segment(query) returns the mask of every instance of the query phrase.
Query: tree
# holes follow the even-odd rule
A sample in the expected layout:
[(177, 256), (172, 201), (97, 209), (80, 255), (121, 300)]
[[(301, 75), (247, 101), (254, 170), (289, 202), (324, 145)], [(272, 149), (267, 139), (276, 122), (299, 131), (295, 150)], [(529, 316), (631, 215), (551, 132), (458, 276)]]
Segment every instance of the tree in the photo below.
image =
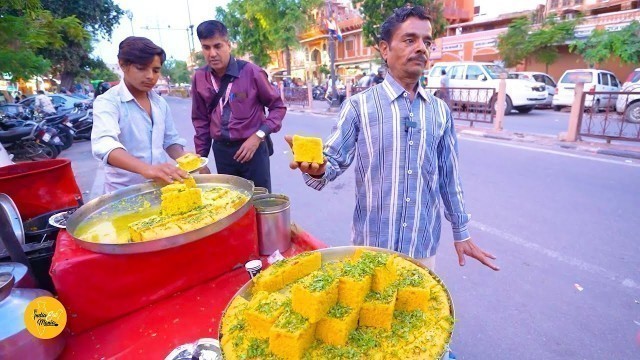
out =
[(558, 21), (553, 17), (549, 17), (545, 21), (537, 30), (530, 34), (528, 41), (532, 49), (533, 55), (536, 60), (545, 64), (545, 72), (549, 72), (549, 66), (556, 61), (559, 56), (558, 45), (563, 44), (573, 38), (575, 28), (581, 18), (572, 20)]
[(567, 21), (558, 21), (554, 18), (550, 17), (541, 24), (534, 27), (529, 19), (525, 18), (520, 18), (513, 21), (509, 26), (507, 32), (499, 36), (498, 46), (501, 56), (507, 67), (514, 67), (532, 55), (538, 61), (545, 64), (547, 73), (549, 65), (556, 61), (559, 55), (557, 47), (573, 37), (575, 27), (580, 20), (578, 19)]
[(504, 62), (506, 67), (514, 67), (526, 59), (531, 53), (532, 49), (528, 41), (529, 34), (531, 31), (531, 22), (526, 18), (520, 18), (514, 20), (509, 26), (507, 31), (498, 37), (498, 49)]
[(190, 73), (187, 67), (187, 63), (185, 61), (172, 59), (168, 59), (163, 65), (161, 74), (169, 78), (171, 83), (178, 84), (190, 83)]
[(309, 13), (323, 2), (322, 0), (266, 0), (262, 1), (244, 0), (232, 0), (228, 5), (226, 10), (220, 7), (216, 8), (216, 18), (224, 23), (229, 30), (229, 36), (232, 42), (237, 45), (236, 51), (241, 55), (250, 54), (253, 62), (263, 67), (269, 64), (271, 60), (271, 52), (284, 51), (287, 62), (287, 70), (291, 74), (291, 49), (300, 45), (296, 36), (306, 28), (310, 22)]
[(580, 54), (584, 60), (590, 67), (594, 67), (608, 59), (612, 56), (618, 57), (622, 63), (636, 63), (640, 62), (640, 23), (634, 21), (619, 31), (608, 31), (601, 29), (594, 30), (587, 39), (574, 42), (570, 46), (570, 51)]
[[(416, 3), (408, 0), (352, 0), (354, 5), (360, 4), (360, 12), (364, 21), (362, 29), (366, 45), (377, 47), (379, 40), (379, 28), (387, 17), (391, 15), (394, 9)], [(446, 33), (447, 22), (443, 15), (443, 7), (440, 1), (434, 0), (425, 0), (420, 4), (425, 7), (432, 18), (432, 30), (434, 39), (443, 35)]]
[(39, 75), (48, 71), (51, 65), (50, 61), (38, 53), (42, 48), (61, 49), (65, 44), (65, 39), (80, 39), (84, 37), (85, 33), (78, 19), (74, 17), (56, 18), (50, 12), (43, 10), (38, 0), (11, 0), (0, 6), (0, 64), (2, 64), (2, 71), (12, 74), (14, 79), (29, 79), (35, 75)]
[(120, 80), (120, 77), (109, 68), (107, 66), (101, 58), (91, 58), (89, 62), (91, 64), (87, 70), (86, 68), (86, 73), (81, 76), (80, 79), (97, 80), (101, 80), (109, 82), (114, 81)]
[(235, 46), (234, 52), (240, 55), (250, 54), (251, 61), (259, 66), (264, 67), (268, 65), (271, 60), (270, 51), (275, 51), (275, 45), (260, 20), (247, 9), (252, 5), (247, 0), (232, 0), (228, 3), (226, 11), (223, 7), (216, 7), (216, 19), (224, 23), (229, 30), (229, 39)]
[(194, 51), (191, 55), (191, 57), (192, 61), (196, 68), (204, 67), (207, 63), (201, 51)]
[(96, 38), (101, 37), (109, 40), (124, 11), (111, 0), (41, 0), (44, 9), (48, 10), (57, 17), (74, 16), (81, 21), (87, 35), (79, 39), (64, 35), (63, 40), (67, 45), (63, 48), (44, 48), (39, 50), (39, 54), (50, 60), (53, 65), (52, 70), (54, 75), (60, 75), (62, 87), (70, 87), (76, 77), (81, 75), (86, 68), (91, 64), (90, 54), (92, 50), (91, 43), (91, 37)]

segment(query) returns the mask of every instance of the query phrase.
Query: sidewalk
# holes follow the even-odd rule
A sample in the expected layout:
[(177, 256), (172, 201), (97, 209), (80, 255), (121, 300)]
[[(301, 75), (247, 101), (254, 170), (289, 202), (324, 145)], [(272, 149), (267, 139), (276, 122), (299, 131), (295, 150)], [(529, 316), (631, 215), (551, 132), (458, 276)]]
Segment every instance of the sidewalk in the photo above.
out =
[[(586, 137), (584, 141), (568, 142), (560, 140), (558, 136), (531, 134), (526, 134), (504, 130), (498, 131), (489, 128), (471, 127), (464, 125), (456, 124), (456, 129), (458, 134), (464, 136), (484, 138), (503, 141), (511, 141), (515, 143), (530, 144), (559, 149), (571, 150), (588, 153), (621, 157), (640, 160), (640, 146), (633, 146), (617, 144), (616, 143), (608, 144), (602, 142), (590, 141)], [(311, 106), (305, 107), (294, 105), (288, 105), (288, 111), (297, 112), (309, 113), (321, 115), (331, 115), (338, 112), (339, 108), (333, 109), (329, 109), (329, 104), (325, 101), (314, 100)]]

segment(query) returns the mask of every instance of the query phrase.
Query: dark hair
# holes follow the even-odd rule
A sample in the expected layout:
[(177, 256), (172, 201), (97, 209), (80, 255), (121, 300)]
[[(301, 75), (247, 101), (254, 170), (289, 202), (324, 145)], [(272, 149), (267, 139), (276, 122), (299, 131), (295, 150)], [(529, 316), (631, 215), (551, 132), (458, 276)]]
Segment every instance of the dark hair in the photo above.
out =
[(431, 16), (427, 12), (423, 6), (405, 6), (394, 10), (392, 15), (387, 18), (381, 26), (379, 41), (385, 41), (390, 44), (394, 33), (397, 28), (408, 19), (412, 17), (415, 17), (421, 20), (432, 20)]
[(37, 93), (40, 94), (45, 94), (43, 90), (38, 90)]
[(441, 69), (441, 75), (446, 75), (446, 71), (443, 67), (443, 69)]
[(166, 52), (147, 38), (130, 36), (123, 40), (119, 45), (118, 60), (127, 65), (133, 64), (142, 65), (147, 65), (151, 63), (155, 56), (159, 56), (162, 65), (166, 59)]
[(226, 26), (222, 22), (215, 20), (209, 20), (205, 21), (198, 25), (197, 30), (197, 35), (199, 40), (208, 39), (218, 36), (227, 37), (228, 33)]

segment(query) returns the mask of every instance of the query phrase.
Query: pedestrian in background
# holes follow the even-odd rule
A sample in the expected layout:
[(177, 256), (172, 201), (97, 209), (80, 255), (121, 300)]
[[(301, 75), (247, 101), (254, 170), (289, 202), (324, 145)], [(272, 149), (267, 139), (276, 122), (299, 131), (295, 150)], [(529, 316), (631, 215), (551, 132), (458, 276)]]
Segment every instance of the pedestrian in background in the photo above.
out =
[(442, 69), (441, 72), (439, 97), (448, 105), (450, 105), (450, 99), (449, 78), (445, 69)]
[[(500, 269), (490, 261), (495, 257), (477, 246), (471, 237), (468, 227), (470, 216), (466, 211), (460, 177), (457, 141), (453, 119), (447, 105), (420, 87), (418, 82), (429, 58), (429, 52), (433, 41), (431, 19), (422, 6), (398, 8), (381, 26), (379, 48), (389, 71), (383, 82), (366, 91), (352, 96), (342, 108), (337, 123), (324, 146), (325, 161), (321, 164), (292, 162), (290, 166), (301, 170), (306, 184), (319, 191), (344, 172), (355, 161), (358, 165), (356, 169), (356, 205), (353, 218), (352, 242), (356, 245), (372, 246), (398, 251), (414, 258), (433, 269), (440, 238), (440, 197), (444, 205), (446, 219), (451, 222), (455, 247), (461, 267), (466, 264), (465, 255), (474, 258), (495, 271)], [(292, 137), (285, 137), (291, 146)]]
[[(195, 71), (192, 81), (192, 120), (195, 131), (194, 140), (196, 151), (201, 157), (207, 157), (212, 148), (218, 173), (239, 176), (254, 182), (255, 186), (271, 189), (270, 163), (269, 157), (274, 151), (269, 135), (280, 130), (286, 112), (286, 108), (279, 94), (268, 81), (267, 75), (263, 69), (256, 65), (231, 56), (231, 47), (226, 26), (219, 21), (212, 20), (201, 23), (197, 28), (197, 33), (207, 65)], [(204, 168), (200, 173), (210, 173), (209, 168)], [(269, 111), (265, 115), (265, 107)]]
[(56, 110), (52, 103), (51, 99), (47, 96), (43, 90), (38, 90), (37, 93), (38, 94), (35, 98), (35, 102), (34, 106), (35, 110), (45, 115), (51, 115), (56, 114)]

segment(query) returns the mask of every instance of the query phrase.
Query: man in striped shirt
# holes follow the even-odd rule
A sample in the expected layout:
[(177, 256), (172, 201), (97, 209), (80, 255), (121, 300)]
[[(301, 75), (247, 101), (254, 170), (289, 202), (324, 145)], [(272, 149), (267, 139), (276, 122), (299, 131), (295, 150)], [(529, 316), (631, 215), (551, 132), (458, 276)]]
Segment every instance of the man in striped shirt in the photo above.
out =
[(465, 264), (465, 255), (473, 257), (492, 269), (500, 269), (490, 261), (496, 257), (481, 249), (472, 241), (467, 226), (471, 216), (465, 212), (462, 187), (458, 172), (457, 142), (454, 125), (449, 109), (445, 103), (425, 91), (418, 83), (427, 62), (433, 39), (430, 18), (421, 6), (399, 8), (382, 24), (379, 47), (389, 71), (383, 82), (348, 99), (342, 107), (338, 121), (326, 143), (324, 164), (292, 163), (291, 168), (301, 168), (307, 185), (319, 190), (346, 170), (355, 159), (356, 171), (356, 204), (353, 220), (352, 240), (355, 245), (374, 246), (401, 252), (419, 260), (432, 269), (435, 265), (435, 256), (440, 237), (441, 226), (439, 192), (445, 207), (445, 216), (452, 224), (455, 247), (461, 267)]

